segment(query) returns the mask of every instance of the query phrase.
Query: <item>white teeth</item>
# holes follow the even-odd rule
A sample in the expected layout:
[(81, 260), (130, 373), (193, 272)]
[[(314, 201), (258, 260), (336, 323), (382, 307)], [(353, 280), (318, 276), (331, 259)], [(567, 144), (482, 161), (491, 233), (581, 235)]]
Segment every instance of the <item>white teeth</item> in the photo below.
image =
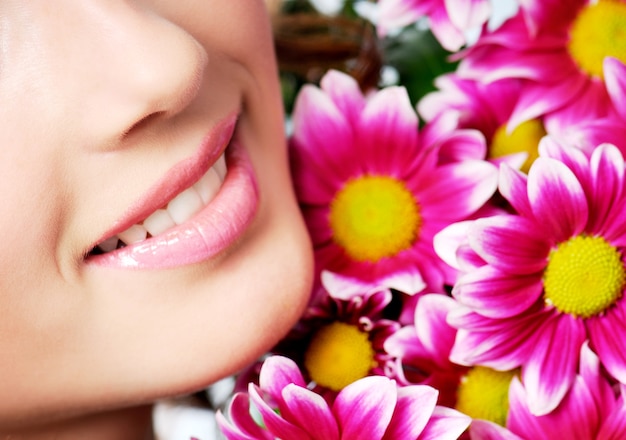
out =
[(119, 239), (116, 235), (115, 237), (111, 237), (103, 242), (99, 244), (99, 248), (104, 252), (109, 252), (116, 249), (118, 244)]
[(118, 233), (118, 238), (126, 244), (130, 244), (138, 242), (146, 239), (147, 235), (147, 230), (141, 225), (136, 224), (132, 226), (128, 229), (119, 234)]
[(204, 205), (202, 199), (193, 187), (191, 187), (181, 193), (170, 202), (167, 207), (167, 210), (171, 217), (177, 225), (183, 223), (190, 218), (196, 213), (201, 210)]
[(208, 204), (215, 196), (219, 190), (223, 178), (221, 178), (216, 170), (212, 168), (193, 186), (201, 198), (204, 204)]
[(213, 170), (214, 168), (220, 178), (221, 181), (223, 181), (225, 177), (227, 171), (226, 160), (224, 155), (222, 154), (215, 164), (213, 166)]
[(227, 171), (225, 158), (223, 153), (213, 166), (191, 187), (182, 192), (169, 202), (166, 209), (159, 209), (152, 213), (140, 224), (136, 224), (114, 237), (108, 239), (97, 246), (103, 252), (109, 252), (116, 249), (120, 241), (127, 245), (145, 240), (149, 234), (155, 236), (163, 233), (175, 226), (186, 222), (205, 206), (210, 203), (219, 191), (224, 180)]
[(174, 221), (171, 217), (167, 210), (163, 209), (159, 209), (152, 214), (145, 220), (144, 219), (143, 225), (148, 232), (153, 236), (160, 234), (171, 228), (177, 224)]

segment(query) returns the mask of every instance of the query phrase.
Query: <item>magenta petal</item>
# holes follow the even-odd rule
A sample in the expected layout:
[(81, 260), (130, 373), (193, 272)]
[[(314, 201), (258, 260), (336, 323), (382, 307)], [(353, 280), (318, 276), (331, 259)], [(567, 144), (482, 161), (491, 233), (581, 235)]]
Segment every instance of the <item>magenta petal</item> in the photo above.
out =
[(472, 422), (470, 417), (450, 408), (441, 406), (437, 406), (434, 411), (428, 423), (418, 438), (418, 440), (457, 440)]
[(500, 215), (487, 218), (477, 219), (469, 229), (469, 242), (471, 247), (488, 263), (494, 267), (508, 273), (523, 274), (531, 274), (541, 271), (545, 268), (550, 250), (550, 243), (545, 240), (538, 230), (536, 224), (522, 217), (507, 215)]
[[(615, 309), (611, 309), (604, 315), (591, 318), (587, 320), (587, 325), (591, 346), (598, 355), (602, 364), (605, 366), (609, 373), (622, 383), (626, 383), (626, 348), (625, 339), (620, 336), (626, 334), (626, 323), (622, 320), (620, 314)], [(615, 307), (624, 310), (623, 298)]]
[(283, 398), (286, 406), (289, 408), (290, 416), (297, 425), (303, 427), (315, 426), (311, 436), (316, 440), (339, 440), (339, 430), (337, 424), (329, 406), (322, 396), (314, 393), (307, 389), (293, 384), (289, 384), (283, 390)]
[(473, 221), (464, 221), (451, 224), (443, 229), (434, 236), (433, 242), (433, 246), (437, 256), (443, 260), (447, 264), (457, 269), (461, 269), (457, 256), (460, 247), (467, 244), (467, 232), (469, 227)]
[(587, 340), (581, 348), (579, 371), (579, 375), (581, 376), (593, 395), (600, 414), (607, 414), (613, 411), (615, 407), (615, 393), (603, 370), (601, 370), (601, 365), (598, 357), (590, 348)]
[(450, 21), (450, 18), (447, 12), (444, 8), (438, 8), (429, 14), (429, 23), (433, 34), (440, 43), (442, 47), (451, 52), (457, 51), (465, 44), (465, 37), (461, 31)]
[(626, 438), (626, 406), (624, 403), (623, 398), (620, 398), (618, 404), (612, 412), (604, 419), (600, 430), (595, 438), (597, 440), (620, 440)]
[(261, 368), (259, 382), (261, 389), (269, 394), (278, 401), (280, 402), (283, 388), (292, 383), (305, 388), (306, 384), (296, 363), (292, 360), (286, 357), (280, 356), (271, 356), (265, 360)]
[(519, 214), (529, 219), (533, 219), (532, 210), (528, 199), (527, 188), (527, 175), (520, 171), (513, 168), (504, 162), (500, 167), (499, 184), (499, 190), (501, 194), (513, 207)]
[(574, 381), (567, 395), (558, 407), (549, 414), (539, 417), (531, 415), (528, 410), (528, 405), (532, 405), (532, 397), (524, 394), (518, 381), (512, 383), (510, 391), (510, 406), (508, 424), (509, 429), (529, 439), (539, 438), (552, 439), (558, 438), (588, 440), (595, 440), (600, 420), (598, 411), (591, 394), (583, 379), (579, 375)]
[(533, 164), (529, 172), (528, 181), (528, 194), (532, 209), (538, 224), (547, 229), (556, 242), (561, 242), (582, 232), (586, 225), (588, 217), (587, 199), (579, 181), (571, 170), (561, 162), (551, 159), (539, 157)]
[(266, 427), (275, 436), (280, 438), (291, 439), (313, 440), (309, 434), (305, 431), (281, 417), (276, 411), (265, 402), (259, 393), (258, 387), (251, 383), (249, 385), (248, 391), (252, 400), (259, 411)]
[(252, 418), (250, 414), (250, 403), (248, 395), (244, 393), (236, 393), (231, 400), (227, 408), (227, 413), (231, 421), (230, 423), (219, 410), (216, 414), (216, 420), (220, 428), (229, 440), (248, 440), (269, 439), (273, 438), (270, 434), (263, 430)]
[(403, 387), (398, 389), (398, 398), (393, 416), (388, 428), (382, 440), (413, 439), (418, 437), (428, 422), (437, 402), (438, 391), (431, 387), (423, 385), (414, 385)]
[(446, 10), (450, 17), (451, 22), (458, 28), (462, 30), (467, 30), (481, 25), (489, 19), (491, 12), (491, 6), (489, 0), (444, 0)]
[(589, 165), (589, 160), (585, 152), (581, 149), (567, 144), (563, 144), (561, 139), (558, 139), (553, 136), (548, 135), (543, 137), (540, 141), (538, 150), (541, 157), (547, 157), (563, 163), (573, 172), (583, 189), (586, 193), (592, 189), (591, 180), (591, 175)]
[(395, 382), (383, 376), (369, 376), (353, 383), (344, 388), (337, 396), (332, 409), (339, 422), (342, 435), (342, 439), (359, 440), (376, 440), (382, 438), (391, 420), (397, 400), (397, 390)]
[(605, 57), (603, 64), (604, 81), (611, 100), (617, 111), (623, 120), (626, 120), (626, 66), (618, 59), (611, 57)]
[(595, 148), (592, 154), (590, 162), (594, 189), (593, 198), (590, 205), (590, 224), (589, 229), (597, 231), (606, 223), (606, 220), (622, 194), (624, 189), (624, 159), (617, 147), (607, 144), (603, 144)]
[(249, 396), (242, 393), (237, 393), (232, 400), (229, 407), (228, 413), (234, 425), (239, 427), (254, 437), (252, 438), (262, 438), (269, 437), (269, 434), (260, 427), (252, 418), (250, 414), (250, 400)]
[(506, 426), (512, 432), (518, 435), (524, 439), (551, 439), (544, 430), (539, 422), (539, 418), (531, 414), (528, 406), (529, 401), (527, 394), (518, 377), (514, 377), (509, 387), (509, 409)]
[(558, 406), (572, 385), (578, 364), (580, 349), (586, 337), (585, 327), (582, 321), (569, 315), (563, 314), (554, 316), (545, 322), (535, 342), (534, 349), (522, 370), (523, 381), (528, 395), (530, 411), (537, 416), (544, 415), (548, 413)]
[(416, 307), (415, 316), (415, 330), (420, 341), (440, 365), (445, 365), (449, 354), (453, 346), (456, 335), (456, 330), (448, 324), (447, 319), (448, 313), (456, 306), (456, 302), (448, 296), (440, 294), (426, 294), (419, 299)]
[[(537, 118), (565, 105), (576, 96), (585, 86), (587, 82), (586, 76), (578, 75), (571, 79), (571, 74), (570, 77), (560, 83), (540, 84), (530, 84), (526, 85), (514, 111), (509, 120), (509, 126), (514, 127), (525, 121)], [(547, 60), (543, 60), (550, 65), (558, 65), (555, 59)]]
[(351, 76), (336, 70), (329, 70), (322, 78), (320, 82), (320, 86), (330, 97), (340, 111), (348, 120), (352, 126), (356, 126), (360, 114), (365, 105), (365, 100), (356, 80)]
[(482, 315), (493, 318), (509, 318), (524, 312), (537, 302), (543, 292), (542, 273), (534, 273), (527, 275), (513, 275), (504, 273), (490, 266), (485, 266), (463, 276), (455, 286), (453, 291), (456, 299), (460, 302), (475, 310)]
[(418, 202), (423, 208), (423, 216), (429, 218), (459, 220), (471, 214), (480, 208), (494, 193), (497, 188), (498, 171), (496, 167), (488, 162), (476, 160), (467, 160), (461, 163), (456, 163), (440, 166), (430, 177), (428, 186), (418, 187), (422, 182), (416, 181), (416, 190), (418, 194)]
[(357, 140), (358, 150), (353, 157), (360, 158), (361, 171), (365, 173), (403, 177), (402, 174), (413, 168), (412, 161), (416, 159), (415, 153), (418, 146), (418, 118), (409, 99), (406, 89), (402, 87), (388, 87), (373, 95), (367, 102), (357, 126)]
[(504, 427), (485, 420), (476, 419), (471, 422), (469, 433), (471, 440), (526, 440), (526, 437), (520, 437), (510, 431)]

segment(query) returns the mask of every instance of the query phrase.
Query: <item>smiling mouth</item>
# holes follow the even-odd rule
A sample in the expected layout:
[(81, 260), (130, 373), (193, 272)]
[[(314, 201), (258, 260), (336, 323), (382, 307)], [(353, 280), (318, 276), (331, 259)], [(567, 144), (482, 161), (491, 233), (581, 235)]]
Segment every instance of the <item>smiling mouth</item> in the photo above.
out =
[(181, 192), (164, 206), (150, 214), (142, 221), (131, 226), (127, 229), (103, 241), (94, 247), (88, 256), (105, 254), (124, 247), (141, 242), (147, 239), (164, 233), (178, 225), (184, 224), (205, 207), (215, 198), (223, 184), (227, 171), (225, 152), (223, 152), (213, 166), (196, 182), (190, 187)]
[(195, 154), (177, 163), (128, 209), (110, 230), (99, 241), (92, 245), (84, 260), (91, 267), (105, 267), (115, 269), (165, 269), (194, 264), (217, 256), (235, 244), (245, 233), (255, 217), (260, 202), (256, 175), (251, 159), (235, 130), (239, 114), (233, 113), (215, 126), (208, 134)]

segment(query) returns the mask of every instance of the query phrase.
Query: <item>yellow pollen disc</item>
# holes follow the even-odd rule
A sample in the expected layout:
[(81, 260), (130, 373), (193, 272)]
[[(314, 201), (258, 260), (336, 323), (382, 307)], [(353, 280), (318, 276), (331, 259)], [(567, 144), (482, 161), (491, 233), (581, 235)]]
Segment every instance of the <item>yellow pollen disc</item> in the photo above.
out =
[(605, 57), (612, 56), (626, 63), (626, 4), (620, 1), (612, 0), (601, 0), (596, 3), (592, 3), (582, 9), (574, 21), (570, 30), (570, 40), (568, 44), (568, 51), (581, 70), (592, 76), (602, 78), (602, 64)]
[(558, 311), (578, 317), (588, 318), (602, 313), (616, 302), (622, 295), (626, 279), (626, 274), (621, 254), (618, 250), (601, 237), (579, 235), (560, 244), (550, 253), (548, 264), (544, 273), (544, 297), (546, 304), (554, 306)]
[(515, 128), (511, 133), (507, 133), (506, 124), (499, 127), (493, 137), (489, 150), (489, 158), (497, 158), (516, 153), (524, 152), (528, 154), (527, 158), (520, 170), (527, 173), (531, 165), (538, 156), (538, 149), (539, 141), (547, 134), (542, 122), (538, 120), (534, 119), (522, 123)]
[(335, 391), (339, 391), (351, 383), (368, 375), (371, 369), (375, 366), (374, 351), (366, 333), (362, 332), (355, 326), (340, 322), (334, 322), (319, 329), (314, 336), (305, 354), (304, 365), (312, 380), (318, 384)]
[(329, 220), (335, 242), (340, 245), (353, 260), (375, 262), (383, 258), (393, 256), (401, 251), (411, 247), (417, 236), (421, 221), (418, 205), (413, 195), (401, 181), (388, 176), (363, 176), (349, 181), (345, 185), (336, 195), (330, 206)]
[(485, 367), (479, 366), (470, 369), (468, 373), (462, 378), (458, 391), (456, 409), (473, 418), (491, 421), (505, 427), (509, 407), (508, 394), (511, 381), (518, 372), (517, 370), (502, 372)]

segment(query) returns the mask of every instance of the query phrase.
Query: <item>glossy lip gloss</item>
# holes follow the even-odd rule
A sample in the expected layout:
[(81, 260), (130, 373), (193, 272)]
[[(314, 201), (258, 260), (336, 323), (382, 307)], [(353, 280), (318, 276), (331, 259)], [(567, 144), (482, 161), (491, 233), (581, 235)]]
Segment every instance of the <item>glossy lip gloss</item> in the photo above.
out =
[(103, 267), (123, 269), (167, 269), (196, 263), (212, 258), (233, 245), (246, 230), (256, 214), (259, 202), (258, 186), (252, 165), (247, 154), (237, 138), (232, 139), (236, 117), (230, 117), (209, 134), (196, 156), (178, 163), (140, 199), (104, 238), (115, 235), (141, 220), (197, 181), (210, 167), (221, 154), (232, 137), (226, 155), (228, 173), (218, 193), (210, 203), (186, 222), (148, 239), (107, 253), (88, 257), (86, 263)]

